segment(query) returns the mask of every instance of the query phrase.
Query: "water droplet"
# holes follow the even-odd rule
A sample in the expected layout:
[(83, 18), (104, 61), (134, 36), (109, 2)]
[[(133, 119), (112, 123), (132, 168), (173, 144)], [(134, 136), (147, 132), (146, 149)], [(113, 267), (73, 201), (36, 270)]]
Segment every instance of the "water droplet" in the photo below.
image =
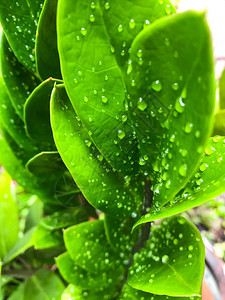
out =
[(210, 155), (214, 153), (215, 152), (215, 148), (213, 147), (208, 147), (205, 149), (205, 153), (208, 155)]
[(92, 2), (90, 6), (92, 7), (90, 8), (94, 10), (96, 7), (94, 2)]
[(84, 97), (84, 102), (88, 102), (88, 98), (86, 97)]
[(81, 28), (81, 30), (80, 31), (83, 36), (85, 36), (87, 34), (87, 30), (85, 28)]
[(182, 164), (179, 169), (179, 174), (183, 177), (185, 177), (187, 173), (187, 165), (186, 164)]
[(200, 165), (200, 169), (202, 172), (205, 171), (208, 166), (206, 163), (204, 163)]
[(90, 16), (90, 21), (93, 22), (95, 21), (95, 17), (92, 13)]
[(167, 263), (169, 260), (169, 256), (168, 255), (164, 255), (163, 257), (162, 255), (162, 263)]
[(145, 20), (143, 27), (144, 29), (148, 27), (150, 25), (150, 21), (149, 20)]
[(118, 134), (117, 134), (120, 139), (123, 139), (125, 136), (125, 132), (122, 130), (118, 130)]
[(136, 25), (134, 20), (132, 18), (129, 23), (129, 27), (132, 29), (134, 29)]
[(154, 81), (153, 81), (151, 85), (152, 89), (157, 92), (161, 91), (162, 87), (162, 85), (160, 81), (158, 80)]
[(85, 144), (89, 147), (91, 146), (92, 142), (89, 140), (85, 140)]
[(112, 54), (115, 53), (115, 49), (111, 44), (110, 50)]
[(108, 101), (108, 98), (106, 96), (102, 96), (102, 101), (105, 105)]
[(165, 8), (166, 13), (169, 14), (170, 14), (172, 10), (170, 5), (168, 3)]
[(188, 122), (185, 126), (184, 130), (186, 133), (190, 133), (191, 132), (193, 128), (193, 124)]
[(123, 30), (123, 25), (120, 24), (118, 27), (118, 32), (122, 32)]
[(169, 189), (171, 184), (171, 181), (169, 179), (166, 183), (166, 185), (165, 185), (167, 189)]
[(128, 116), (124, 115), (120, 118), (122, 118), (122, 122), (126, 122), (127, 121), (127, 117)]
[(174, 82), (171, 86), (174, 91), (177, 91), (179, 89), (179, 85), (178, 82)]
[(139, 98), (139, 100), (137, 106), (139, 110), (144, 111), (147, 107), (147, 103), (145, 101), (144, 102), (142, 98)]
[(105, 9), (108, 10), (110, 9), (110, 5), (109, 2), (106, 2), (105, 5)]

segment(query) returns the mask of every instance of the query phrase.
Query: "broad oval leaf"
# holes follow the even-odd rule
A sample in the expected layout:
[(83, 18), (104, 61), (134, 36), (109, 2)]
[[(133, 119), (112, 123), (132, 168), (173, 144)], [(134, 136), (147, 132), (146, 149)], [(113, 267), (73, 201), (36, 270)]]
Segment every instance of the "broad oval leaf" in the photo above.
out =
[(56, 258), (56, 262), (60, 272), (63, 278), (68, 282), (75, 285), (77, 287), (83, 289), (91, 290), (95, 290), (101, 288), (106, 288), (120, 285), (123, 276), (118, 276), (118, 273), (114, 274), (113, 272), (105, 273), (100, 272), (96, 273), (89, 272), (80, 267), (74, 263), (67, 251)]
[[(113, 170), (94, 146), (86, 129), (79, 120), (75, 113), (65, 92), (64, 86), (60, 85), (55, 87), (51, 101), (51, 123), (56, 146), (66, 166), (70, 172), (78, 186), (87, 200), (95, 207), (104, 212), (110, 212), (117, 216), (131, 216), (134, 212), (136, 214), (141, 201), (141, 197), (131, 190), (130, 186), (125, 186), (126, 182), (123, 177)], [(139, 180), (136, 175), (133, 179)]]
[(149, 174), (153, 184), (154, 202), (160, 207), (174, 197), (186, 184), (198, 165), (211, 130), (215, 99), (214, 68), (209, 29), (206, 23), (204, 14), (191, 11), (159, 20), (144, 30), (137, 36), (132, 45), (127, 77), (130, 109), (131, 117), (134, 123), (140, 151), (140, 162), (144, 172)]
[(35, 72), (35, 59), (34, 52), (36, 31), (37, 25), (37, 21), (40, 15), (41, 10), (44, 0), (39, 0), (33, 1), (29, 0), (11, 1), (10, 3), (6, 0), (1, 0), (0, 13), (0, 21), (7, 39), (15, 54), (18, 60), (30, 71)]
[(104, 224), (102, 220), (96, 220), (91, 222), (85, 222), (66, 229), (64, 233), (64, 237), (65, 245), (71, 257), (77, 265), (89, 272), (93, 273), (106, 272), (106, 273), (110, 272), (117, 273), (119, 277), (124, 270), (124, 266), (122, 264), (121, 259), (117, 253), (113, 251), (111, 247), (107, 241), (105, 233)]
[(148, 222), (174, 215), (180, 213), (184, 211), (202, 204), (216, 197), (225, 192), (225, 178), (224, 174), (225, 162), (225, 138), (223, 137), (215, 136), (209, 140), (209, 142), (205, 150), (205, 154), (201, 160), (199, 168), (189, 181), (183, 190), (169, 203), (160, 209), (156, 207), (152, 208), (149, 213), (144, 216), (135, 224), (134, 228), (139, 225)]
[(129, 270), (128, 280), (128, 284), (134, 288), (147, 292), (159, 295), (178, 296), (201, 296), (201, 284), (204, 271), (204, 266), (205, 250), (200, 233), (195, 226), (186, 219), (180, 216), (175, 216), (164, 220), (156, 227), (154, 229), (145, 247), (140, 252), (135, 254), (133, 264)]
[[(137, 34), (142, 29), (145, 22), (149, 23), (162, 16), (167, 14), (166, 7), (169, 6), (171, 14), (174, 10), (168, 1), (159, 5), (158, 0), (138, 1), (112, 1), (112, 3), (101, 1), (91, 3), (87, 0), (75, 3), (71, 0), (59, 0), (57, 24), (59, 52), (63, 77), (67, 91), (73, 106), (78, 116), (91, 134), (91, 138), (102, 154), (114, 168), (126, 174), (138, 171), (138, 151), (133, 129), (130, 123), (128, 116), (126, 96), (126, 87), (121, 69), (126, 64), (131, 43)], [(73, 22), (79, 18), (80, 22)]]
[(7, 41), (5, 36), (3, 35), (1, 42), (1, 63), (2, 75), (4, 79), (6, 85), (13, 105), (20, 118), (23, 119), (23, 107), (26, 100), (33, 90), (40, 82), (35, 76), (35, 75), (28, 71), (18, 60), (15, 56)]
[(52, 145), (52, 148), (55, 148), (50, 123), (50, 100), (52, 91), (55, 83), (60, 83), (61, 81), (54, 79), (50, 77), (50, 78), (40, 84), (32, 93), (27, 100), (25, 104), (24, 111), (24, 116), (26, 127), (27, 132), (30, 137), (35, 141), (42, 143), (46, 143), (48, 145)]
[(58, 0), (46, 0), (43, 7), (42, 12), (40, 16), (37, 30), (36, 45), (35, 43), (36, 62), (37, 70), (41, 78), (45, 80), (50, 77), (61, 79), (61, 75), (60, 66), (59, 56), (57, 46), (56, 21), (56, 16)]

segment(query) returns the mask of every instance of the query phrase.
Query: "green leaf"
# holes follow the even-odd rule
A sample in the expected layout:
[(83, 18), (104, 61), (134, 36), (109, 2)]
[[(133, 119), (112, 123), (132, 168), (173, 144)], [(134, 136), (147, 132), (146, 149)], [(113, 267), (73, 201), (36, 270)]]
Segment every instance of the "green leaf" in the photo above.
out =
[(51, 93), (55, 83), (62, 82), (56, 79), (55, 79), (50, 78), (40, 84), (32, 93), (27, 100), (25, 104), (24, 111), (24, 116), (26, 127), (27, 132), (30, 137), (34, 140), (38, 142), (54, 145), (50, 123), (50, 101)]
[(65, 228), (86, 221), (88, 221), (90, 214), (90, 213), (95, 214), (94, 209), (91, 207), (78, 207), (76, 208), (70, 208), (62, 210), (55, 212), (51, 215), (49, 215), (42, 219), (41, 223), (41, 226), (49, 230), (55, 230)]
[(84, 290), (74, 285), (71, 284), (67, 286), (62, 295), (62, 299), (60, 300), (69, 300), (73, 299), (80, 300), (86, 299), (93, 300), (100, 300), (98, 299), (110, 300), (115, 299), (114, 296), (115, 298), (118, 294), (118, 292), (112, 290), (112, 288), (106, 290), (106, 289), (100, 291), (90, 290)]
[(28, 161), (26, 166), (30, 172), (36, 175), (39, 175), (44, 174), (47, 172), (53, 172), (56, 174), (61, 173), (66, 170), (66, 169), (58, 152), (56, 151), (53, 151), (49, 152), (42, 152), (38, 154), (32, 158)]
[(63, 237), (62, 230), (50, 230), (40, 225), (38, 225), (38, 226), (34, 233), (33, 238), (34, 245), (35, 249), (46, 249), (62, 245), (63, 243)]
[[(87, 200), (95, 207), (104, 212), (112, 213), (116, 216), (131, 215), (136, 212), (142, 195), (139, 195), (132, 191), (132, 194), (130, 187), (126, 187), (124, 178), (114, 171), (112, 169), (91, 142), (90, 137), (86, 129), (78, 119), (70, 103), (65, 91), (64, 87), (61, 85), (55, 87), (52, 95), (51, 104), (51, 123), (53, 130), (54, 139), (58, 150), (66, 166), (70, 172), (78, 186)], [(133, 176), (133, 180), (138, 182), (138, 176)]]
[[(167, 0), (160, 5), (158, 0), (141, 1), (113, 1), (109, 3), (102, 0), (91, 4), (89, 0), (74, 3), (72, 0), (60, 0), (58, 7), (57, 25), (59, 53), (60, 57), (62, 73), (68, 95), (77, 114), (81, 121), (91, 134), (91, 138), (102, 154), (113, 167), (125, 174), (129, 174), (137, 171), (138, 167), (137, 156), (137, 147), (133, 129), (128, 118), (126, 95), (126, 87), (122, 71), (126, 63), (128, 56), (128, 51), (133, 40), (137, 34), (142, 29), (145, 22), (149, 23), (162, 16), (166, 15), (166, 9), (169, 5), (170, 12), (175, 11)], [(131, 24), (134, 19), (136, 23)], [(73, 22), (78, 19), (81, 21)]]
[(55, 299), (56, 300), (61, 300), (61, 295), (64, 289), (64, 285), (60, 279), (57, 275), (45, 269), (40, 269), (42, 270), (37, 271), (31, 278), (26, 281), (24, 286), (23, 293), (23, 298), (21, 299), (43, 300)]
[(225, 109), (221, 109), (223, 110), (220, 110), (215, 114), (214, 119), (214, 123), (213, 132), (212, 136), (219, 135), (225, 136)]
[(160, 207), (172, 199), (185, 185), (193, 174), (200, 161), (201, 156), (210, 134), (214, 109), (215, 92), (214, 75), (213, 71), (214, 67), (210, 35), (205, 19), (205, 14), (191, 11), (159, 20), (144, 30), (137, 36), (132, 45), (127, 80), (130, 103), (130, 112), (133, 120), (136, 125), (136, 133), (140, 150), (140, 163), (143, 167), (144, 172), (149, 174), (153, 185), (154, 201)]
[(34, 198), (32, 199), (33, 203), (32, 204), (29, 208), (28, 214), (27, 214), (25, 222), (25, 228), (24, 230), (25, 232), (29, 230), (33, 227), (36, 227), (39, 223), (42, 217), (43, 213), (43, 203), (38, 197), (34, 196), (33, 196)]
[(31, 157), (36, 154), (38, 150), (36, 146), (29, 140), (26, 134), (26, 132), (24, 128), (24, 124), (15, 111), (13, 107), (8, 94), (6, 88), (5, 84), (2, 78), (0, 78), (0, 121), (8, 132), (12, 138), (17, 144), (20, 148), (25, 148), (26, 150), (26, 157)]
[(23, 118), (23, 107), (26, 100), (33, 90), (39, 83), (40, 81), (31, 73), (18, 61), (8, 43), (4, 34), (1, 40), (1, 53), (0, 57), (1, 61), (2, 75), (6, 84), (12, 103), (16, 111), (22, 120)]
[(36, 227), (33, 227), (24, 234), (23, 237), (18, 240), (13, 247), (7, 254), (4, 259), (3, 263), (5, 264), (10, 262), (11, 261), (16, 257), (23, 253), (28, 249), (33, 246), (33, 241), (32, 239), (35, 228)]
[[(64, 237), (65, 245), (71, 257), (74, 261), (79, 266), (87, 271), (94, 273), (105, 272), (113, 272), (118, 274), (118, 277), (123, 271), (123, 267), (121, 263), (121, 260), (117, 253), (114, 252), (111, 247), (107, 241), (105, 233), (104, 224), (102, 220), (96, 220), (91, 222), (85, 222), (66, 229), (64, 233)], [(127, 263), (125, 261), (124, 265)]]
[(59, 56), (57, 46), (56, 20), (57, 4), (59, 0), (45, 0), (41, 15), (39, 19), (35, 48), (37, 70), (39, 74), (42, 79), (46, 79), (50, 77), (61, 79), (61, 75), (60, 66)]
[(201, 296), (201, 284), (204, 271), (204, 262), (205, 252), (204, 245), (202, 241), (200, 233), (195, 226), (186, 219), (180, 216), (175, 216), (164, 220), (152, 231), (152, 234), (146, 245), (140, 252), (135, 254), (133, 264), (129, 271), (128, 280), (128, 284), (134, 288), (147, 292), (160, 295), (177, 296)]
[(139, 225), (143, 223), (150, 222), (159, 219), (177, 214), (189, 209), (197, 206), (216, 197), (225, 192), (225, 177), (223, 171), (225, 167), (225, 138), (216, 136), (218, 137), (211, 138), (206, 148), (205, 153), (200, 163), (200, 165), (194, 176), (190, 179), (188, 183), (182, 191), (168, 204), (160, 209), (155, 207), (152, 208), (149, 213), (144, 216), (135, 224), (134, 228)]
[(101, 272), (95, 273), (89, 272), (80, 267), (74, 263), (67, 251), (56, 258), (57, 265), (62, 276), (66, 281), (74, 285), (79, 288), (84, 289), (93, 290), (104, 289), (110, 287), (112, 290), (113, 286), (121, 285), (122, 276), (118, 276), (118, 273), (114, 274), (113, 272)]
[(12, 300), (24, 300), (23, 294), (24, 296), (24, 291), (25, 283), (21, 283), (12, 295), (9, 295), (11, 296), (7, 299)]
[(0, 260), (4, 258), (6, 254), (10, 251), (18, 239), (19, 228), (18, 211), (17, 205), (13, 197), (10, 186), (11, 186), (11, 177), (5, 172), (0, 175), (0, 212), (1, 210), (0, 219)]
[(148, 299), (157, 300), (183, 300), (187, 299), (194, 300), (201, 300), (201, 297), (189, 297), (191, 298), (185, 297), (170, 297), (163, 295), (155, 295), (151, 294), (135, 289), (134, 289), (127, 284), (125, 284), (122, 291), (122, 295), (119, 298), (119, 300), (150, 300)]
[(35, 38), (37, 26), (37, 21), (40, 15), (41, 9), (43, 4), (43, 0), (38, 0), (34, 1), (28, 0), (21, 0), (18, 2), (11, 1), (9, 6), (8, 0), (2, 0), (0, 8), (0, 21), (7, 39), (15, 54), (19, 61), (30, 71), (35, 72), (35, 59), (34, 52), (35, 42)]
[(220, 107), (221, 109), (225, 109), (225, 69), (224, 69), (222, 74), (220, 78), (219, 85), (219, 91), (220, 103)]

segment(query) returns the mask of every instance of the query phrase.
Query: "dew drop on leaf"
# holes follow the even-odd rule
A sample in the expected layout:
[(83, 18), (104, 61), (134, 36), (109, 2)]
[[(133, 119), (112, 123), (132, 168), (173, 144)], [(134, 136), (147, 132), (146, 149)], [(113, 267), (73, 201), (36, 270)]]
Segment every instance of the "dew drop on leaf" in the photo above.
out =
[(134, 29), (136, 25), (134, 20), (132, 18), (129, 23), (129, 27), (132, 29)]
[(120, 139), (123, 139), (125, 136), (125, 132), (122, 130), (118, 130), (118, 134), (117, 134)]
[(160, 81), (158, 80), (154, 81), (153, 81), (151, 85), (152, 89), (157, 92), (161, 91), (162, 87), (162, 85)]
[(185, 177), (187, 173), (187, 165), (186, 164), (182, 164), (179, 169), (179, 174), (183, 177)]

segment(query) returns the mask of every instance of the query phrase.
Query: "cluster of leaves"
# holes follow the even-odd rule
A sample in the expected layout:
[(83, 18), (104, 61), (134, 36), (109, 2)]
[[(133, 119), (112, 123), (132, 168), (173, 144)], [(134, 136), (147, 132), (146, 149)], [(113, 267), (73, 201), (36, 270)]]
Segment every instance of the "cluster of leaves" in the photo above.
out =
[[(169, 0), (101, 0), (95, 1), (49, 0), (21, 1), (8, 4), (6, 0), (1, 0), (0, 18), (3, 29), (1, 41), (0, 124), (1, 128), (0, 147), (0, 162), (16, 182), (27, 191), (40, 197), (29, 206), (22, 230), (18, 222), (18, 213), (9, 187), (11, 181), (5, 172), (2, 176), (0, 203), (3, 209), (0, 257), (3, 263), (3, 274), (1, 285), (7, 296), (9, 286), (19, 285), (9, 299), (37, 299), (160, 299), (194, 297), (198, 299), (201, 295), (201, 284), (204, 268), (204, 248), (199, 231), (185, 218), (175, 215), (209, 200), (225, 191), (224, 162), (224, 139), (218, 135), (210, 138), (213, 122), (215, 90), (210, 34), (203, 13), (189, 12), (177, 15)], [(13, 277), (20, 259), (30, 268), (18, 272), (25, 274), (22, 284)], [(152, 228), (150, 236), (150, 221), (167, 218)], [(52, 273), (55, 255), (59, 272)], [(12, 213), (15, 224), (5, 216)], [(60, 275), (69, 284), (64, 291), (64, 284)]]

